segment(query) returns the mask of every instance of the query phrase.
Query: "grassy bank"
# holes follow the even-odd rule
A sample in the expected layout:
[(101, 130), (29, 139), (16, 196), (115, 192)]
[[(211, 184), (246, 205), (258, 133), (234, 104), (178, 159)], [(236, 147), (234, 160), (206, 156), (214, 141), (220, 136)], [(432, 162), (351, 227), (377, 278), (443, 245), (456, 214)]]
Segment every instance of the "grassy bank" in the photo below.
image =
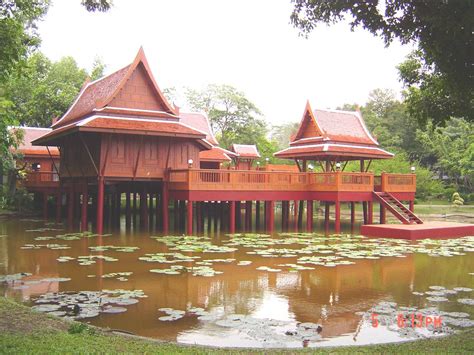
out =
[[(233, 349), (225, 350), (193, 346), (185, 346), (118, 335), (108, 331), (89, 327), (76, 322), (68, 322), (31, 311), (31, 309), (0, 296), (0, 350), (1, 354), (36, 353), (118, 353), (116, 352), (167, 354), (222, 354), (265, 353), (261, 351), (257, 351)], [(354, 347), (344, 347), (319, 350), (319, 353), (327, 354), (360, 353), (441, 353), (474, 353), (474, 329), (451, 336), (442, 338), (394, 344)], [(271, 351), (273, 353), (303, 353), (308, 352), (315, 353), (315, 349), (304, 349), (300, 351), (290, 350)]]

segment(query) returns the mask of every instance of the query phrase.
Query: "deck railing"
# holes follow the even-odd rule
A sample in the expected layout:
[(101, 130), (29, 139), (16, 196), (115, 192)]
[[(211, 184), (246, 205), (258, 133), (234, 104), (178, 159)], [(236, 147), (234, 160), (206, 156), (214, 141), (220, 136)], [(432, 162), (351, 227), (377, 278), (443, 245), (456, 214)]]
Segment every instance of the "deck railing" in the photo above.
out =
[(25, 179), (22, 183), (25, 187), (50, 187), (59, 185), (59, 177), (56, 172), (32, 171), (28, 171)]
[(416, 192), (416, 174), (397, 174), (381, 173), (381, 191), (388, 192)]
[(357, 191), (368, 192), (373, 191), (374, 185), (374, 177), (372, 173), (351, 173), (341, 172), (319, 173), (303, 173), (281, 172), (224, 170), (188, 169), (190, 170), (173, 170), (169, 172), (170, 188), (174, 190), (222, 190), (245, 191), (261, 190), (272, 191)]

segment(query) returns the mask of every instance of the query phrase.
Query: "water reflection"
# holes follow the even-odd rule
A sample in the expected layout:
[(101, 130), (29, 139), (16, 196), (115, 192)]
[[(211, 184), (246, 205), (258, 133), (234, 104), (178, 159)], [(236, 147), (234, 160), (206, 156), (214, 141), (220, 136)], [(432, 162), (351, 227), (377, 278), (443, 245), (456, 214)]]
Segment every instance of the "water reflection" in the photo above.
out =
[[(432, 285), (473, 287), (474, 258), (468, 256), (440, 257), (435, 258), (424, 254), (408, 254), (405, 258), (387, 257), (376, 260), (357, 260), (355, 264), (332, 267), (317, 267), (313, 270), (294, 272), (282, 271), (277, 273), (256, 270), (260, 265), (279, 269), (279, 264), (296, 262), (296, 258), (266, 258), (245, 253), (250, 249), (239, 248), (236, 252), (201, 255), (204, 259), (227, 258), (253, 261), (250, 266), (238, 266), (234, 263), (214, 263), (213, 268), (224, 273), (211, 277), (198, 277), (188, 274), (172, 275), (150, 273), (158, 264), (139, 261), (138, 257), (148, 253), (167, 252), (167, 247), (148, 236), (123, 234), (99, 238), (82, 238), (78, 240), (50, 242), (70, 246), (72, 249), (54, 250), (46, 248), (27, 250), (20, 248), (26, 244), (48, 244), (50, 241), (34, 241), (37, 236), (57, 235), (57, 231), (25, 232), (27, 228), (38, 228), (43, 223), (30, 221), (1, 221), (0, 233), (7, 236), (0, 239), (0, 269), (3, 275), (29, 271), (32, 275), (24, 278), (20, 284), (15, 282), (8, 287), (2, 286), (6, 296), (27, 300), (34, 296), (49, 292), (112, 289), (143, 290), (148, 297), (129, 307), (127, 312), (119, 314), (103, 314), (89, 321), (93, 324), (165, 340), (225, 346), (264, 346), (265, 344), (235, 329), (228, 329), (188, 316), (173, 322), (160, 322), (158, 309), (165, 307), (182, 310), (192, 307), (202, 307), (217, 317), (233, 314), (248, 315), (258, 319), (272, 319), (287, 322), (281, 331), (294, 328), (299, 323), (309, 322), (322, 324), (323, 342), (314, 345), (360, 344), (401, 340), (399, 335), (383, 327), (375, 328), (361, 320), (360, 311), (365, 311), (381, 301), (392, 301), (403, 306), (424, 307), (426, 301), (412, 294), (414, 290), (425, 291)], [(61, 263), (56, 260), (60, 256), (76, 257), (90, 254), (104, 255), (118, 259), (117, 263), (101, 259), (89, 266), (79, 266), (77, 260)], [(105, 251), (98, 253), (90, 251), (89, 247), (97, 245), (138, 246), (139, 250), (132, 252)], [(125, 282), (113, 278), (105, 279), (100, 276), (113, 272), (133, 272)], [(457, 310), (472, 313), (472, 308), (451, 302), (442, 307), (451, 311)], [(67, 277), (72, 279), (66, 282), (39, 282), (42, 278)], [(286, 342), (282, 346), (302, 346), (301, 342)], [(226, 237), (214, 236), (213, 241), (218, 244)]]

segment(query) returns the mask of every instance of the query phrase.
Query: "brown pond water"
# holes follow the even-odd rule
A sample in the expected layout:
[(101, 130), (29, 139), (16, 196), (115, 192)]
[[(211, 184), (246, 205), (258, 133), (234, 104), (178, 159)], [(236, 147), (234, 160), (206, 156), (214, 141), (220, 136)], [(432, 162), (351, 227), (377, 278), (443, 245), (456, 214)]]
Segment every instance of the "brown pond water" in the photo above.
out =
[[(211, 235), (210, 239), (190, 240), (187, 248), (195, 248), (194, 252), (174, 250), (160, 239), (137, 233), (117, 232), (110, 236), (80, 237), (74, 240), (34, 238), (66, 234), (61, 230), (41, 230), (41, 228), (62, 228), (41, 221), (27, 220), (0, 220), (0, 274), (32, 273), (19, 280), (0, 283), (3, 294), (34, 305), (37, 298), (45, 293), (89, 291), (108, 289), (142, 290), (147, 298), (137, 298), (138, 303), (125, 306), (128, 311), (117, 314), (102, 314), (82, 320), (94, 325), (116, 329), (143, 336), (185, 343), (235, 347), (284, 347), (354, 345), (398, 341), (434, 334), (425, 328), (403, 330), (396, 324), (398, 313), (405, 312), (465, 320), (464, 326), (473, 326), (474, 306), (467, 304), (474, 296), (474, 292), (467, 290), (453, 291), (454, 287), (474, 288), (474, 237), (427, 245), (385, 240), (368, 241), (360, 238), (298, 235), (282, 235), (255, 237), (253, 245), (263, 241), (267, 244), (257, 248), (240, 245), (244, 239), (222, 235)], [(236, 259), (209, 263), (211, 268), (222, 273), (206, 277), (179, 270), (177, 275), (150, 272), (151, 269), (166, 269), (178, 265), (190, 267), (207, 259)], [(137, 259), (145, 255), (165, 252), (201, 257), (190, 261), (170, 263), (149, 262)], [(79, 265), (77, 256), (104, 255), (118, 261), (97, 260), (92, 265)], [(158, 320), (166, 314), (160, 308), (187, 311), (183, 318), (172, 321)], [(136, 247), (140, 249), (120, 251), (115, 250), (93, 251), (88, 248), (99, 245)], [(308, 270), (296, 270), (295, 263), (305, 257), (320, 257), (321, 264), (301, 263), (297, 265), (313, 268)], [(27, 244), (59, 244), (71, 248), (57, 250), (43, 246), (38, 249), (21, 249)], [(413, 293), (431, 291), (429, 286), (440, 286), (451, 290), (448, 294), (418, 295)], [(237, 249), (225, 252), (201, 252), (210, 246), (204, 243)], [(375, 328), (371, 321), (372, 307), (376, 307), (382, 322)], [(120, 280), (116, 277), (104, 278), (100, 276), (118, 272), (134, 272)], [(322, 331), (317, 332), (310, 323), (305, 328), (297, 324), (310, 322), (322, 325)], [(198, 319), (191, 307), (203, 308), (205, 316)], [(56, 260), (61, 256), (76, 258), (62, 263)], [(67, 281), (41, 280), (58, 277), (71, 279)], [(356, 255), (350, 244), (366, 252)], [(250, 265), (238, 265), (238, 261), (252, 261)], [(183, 247), (178, 239), (167, 242)], [(335, 260), (323, 259), (329, 256), (341, 257)], [(342, 260), (354, 264), (336, 265)], [(167, 259), (172, 261), (177, 256), (167, 255)], [(465, 312), (460, 315), (441, 312)], [(271, 270), (256, 270), (265, 266)], [(452, 324), (442, 324), (454, 329)], [(440, 296), (446, 299), (438, 303)]]

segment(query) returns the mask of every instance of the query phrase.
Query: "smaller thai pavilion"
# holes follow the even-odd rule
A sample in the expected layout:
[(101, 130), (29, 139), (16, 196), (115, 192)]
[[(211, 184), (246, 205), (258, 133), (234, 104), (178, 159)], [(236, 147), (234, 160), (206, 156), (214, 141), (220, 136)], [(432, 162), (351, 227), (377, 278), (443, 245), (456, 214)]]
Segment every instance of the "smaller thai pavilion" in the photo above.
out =
[(275, 153), (274, 156), (283, 159), (294, 159), (302, 171), (306, 171), (306, 164), (311, 161), (319, 163), (323, 171), (336, 171), (336, 167), (343, 171), (348, 161), (360, 160), (360, 172), (368, 171), (372, 159), (390, 159), (395, 155), (381, 148), (375, 138), (369, 132), (359, 111), (325, 110), (320, 109), (312, 110), (309, 102), (307, 102), (297, 133), (293, 136), (287, 148)]
[(253, 165), (254, 161), (260, 158), (261, 156), (257, 149), (256, 145), (239, 144), (232, 144), (231, 150), (234, 154), (233, 158), (236, 170), (251, 170)]

